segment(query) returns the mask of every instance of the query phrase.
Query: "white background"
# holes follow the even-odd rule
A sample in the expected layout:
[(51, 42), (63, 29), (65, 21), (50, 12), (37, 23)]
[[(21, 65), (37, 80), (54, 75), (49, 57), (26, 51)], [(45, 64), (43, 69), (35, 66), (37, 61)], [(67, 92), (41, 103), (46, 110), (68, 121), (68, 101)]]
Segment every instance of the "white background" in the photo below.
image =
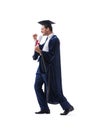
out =
[[(86, 89), (87, 85), (87, 7), (86, 0), (42, 0), (44, 1), (38, 0), (31, 0), (33, 1), (25, 0), (0, 0), (0, 130), (44, 130), (48, 129), (53, 130), (53, 129), (58, 130), (73, 130), (80, 129), (82, 130), (87, 129), (86, 123), (87, 117), (87, 93)], [(36, 33), (40, 34), (40, 30), (41, 26), (37, 24), (37, 22), (45, 19), (49, 19), (57, 23), (53, 26), (54, 32), (59, 38), (61, 42), (61, 58), (62, 74), (63, 88), (64, 94), (72, 105), (74, 106), (75, 110), (66, 117), (58, 115), (63, 111), (60, 105), (49, 105), (51, 111), (51, 115), (35, 115), (34, 112), (39, 110), (39, 108), (34, 90), (34, 86), (35, 74), (38, 64), (37, 62), (32, 60), (33, 51), (34, 47), (34, 42), (32, 38), (32, 33)]]

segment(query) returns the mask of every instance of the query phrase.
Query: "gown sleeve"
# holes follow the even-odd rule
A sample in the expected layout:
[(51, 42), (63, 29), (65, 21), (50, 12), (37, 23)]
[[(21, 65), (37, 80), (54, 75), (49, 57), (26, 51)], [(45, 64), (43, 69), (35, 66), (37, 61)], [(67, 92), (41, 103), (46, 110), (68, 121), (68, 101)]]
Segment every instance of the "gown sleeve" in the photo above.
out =
[[(40, 55), (40, 54), (34, 51), (33, 57), (32, 55), (33, 60), (37, 60)], [(42, 50), (42, 49), (44, 45), (44, 44), (40, 45), (39, 46), (41, 50)]]

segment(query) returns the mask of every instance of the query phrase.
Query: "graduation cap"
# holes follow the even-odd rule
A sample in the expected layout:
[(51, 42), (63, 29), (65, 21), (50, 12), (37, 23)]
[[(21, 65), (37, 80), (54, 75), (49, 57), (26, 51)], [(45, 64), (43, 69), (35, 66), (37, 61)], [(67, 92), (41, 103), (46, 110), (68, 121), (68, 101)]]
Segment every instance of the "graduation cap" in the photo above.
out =
[(55, 24), (55, 23), (49, 20), (44, 20), (37, 22), (42, 25), (48, 25)]

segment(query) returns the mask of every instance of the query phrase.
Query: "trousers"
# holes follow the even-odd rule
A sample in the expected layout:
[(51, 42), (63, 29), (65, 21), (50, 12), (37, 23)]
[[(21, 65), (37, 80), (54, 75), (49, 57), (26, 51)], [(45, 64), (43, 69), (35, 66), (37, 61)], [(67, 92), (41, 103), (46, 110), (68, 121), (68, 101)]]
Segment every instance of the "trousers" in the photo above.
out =
[[(46, 74), (44, 74), (40, 72), (40, 68), (38, 67), (36, 74), (35, 82), (34, 87), (36, 94), (37, 99), (40, 107), (42, 111), (43, 110), (49, 110), (49, 109), (46, 98), (46, 93), (44, 91), (43, 86), (42, 88), (43, 84), (45, 85), (44, 88), (47, 89), (46, 86), (47, 88), (47, 78)], [(62, 95), (60, 91), (60, 94), (58, 94), (60, 100), (59, 103), (64, 110), (66, 110), (70, 108), (71, 106), (71, 105), (67, 100), (63, 94)], [(61, 94), (61, 98), (60, 96)]]

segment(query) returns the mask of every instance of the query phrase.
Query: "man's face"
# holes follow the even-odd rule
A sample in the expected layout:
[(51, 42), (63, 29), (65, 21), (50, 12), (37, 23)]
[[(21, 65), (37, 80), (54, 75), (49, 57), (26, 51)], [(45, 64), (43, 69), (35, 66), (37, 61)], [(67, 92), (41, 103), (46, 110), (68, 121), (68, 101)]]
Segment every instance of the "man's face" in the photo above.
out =
[(43, 26), (42, 24), (41, 31), (41, 32), (43, 35), (44, 36), (48, 35), (49, 28), (45, 28), (44, 24)]

